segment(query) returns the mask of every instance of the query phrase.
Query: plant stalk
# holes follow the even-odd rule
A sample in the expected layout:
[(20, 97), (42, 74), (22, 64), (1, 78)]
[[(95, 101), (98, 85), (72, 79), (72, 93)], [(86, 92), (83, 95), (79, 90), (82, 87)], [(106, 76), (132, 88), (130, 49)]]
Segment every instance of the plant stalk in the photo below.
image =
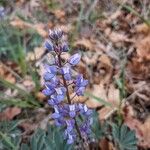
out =
[[(70, 98), (68, 86), (64, 77), (64, 75), (62, 75), (62, 79), (63, 79), (64, 86), (66, 89), (66, 93), (67, 99), (69, 104), (71, 104), (71, 98)], [(75, 120), (75, 124), (76, 130), (78, 134), (80, 139), (81, 139), (83, 148), (84, 148), (83, 140), (78, 126), (76, 119)], [(62, 67), (61, 58), (60, 54), (56, 55), (58, 56), (58, 61), (60, 69)]]

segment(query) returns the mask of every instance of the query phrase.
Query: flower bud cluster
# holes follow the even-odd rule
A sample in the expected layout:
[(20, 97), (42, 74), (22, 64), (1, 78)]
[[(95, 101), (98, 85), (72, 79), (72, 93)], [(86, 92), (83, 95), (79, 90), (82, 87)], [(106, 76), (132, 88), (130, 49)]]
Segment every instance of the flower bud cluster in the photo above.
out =
[[(50, 117), (54, 119), (56, 126), (60, 126), (65, 128), (64, 134), (64, 138), (66, 139), (68, 144), (71, 144), (79, 138), (88, 139), (91, 132), (90, 127), (92, 120), (91, 116), (92, 110), (88, 108), (85, 104), (79, 103), (74, 103), (73, 99), (77, 96), (82, 96), (89, 81), (84, 79), (82, 74), (79, 74), (76, 76), (73, 75), (73, 67), (78, 64), (81, 58), (81, 54), (77, 53), (71, 56), (67, 61), (68, 62), (63, 62), (62, 57), (61, 57), (64, 52), (68, 52), (69, 51), (69, 47), (67, 43), (63, 41), (63, 32), (59, 29), (55, 29), (54, 31), (50, 30), (49, 33), (49, 38), (45, 43), (45, 47), (49, 52), (53, 52), (55, 60), (55, 63), (52, 65), (45, 65), (45, 71), (46, 69), (44, 76), (45, 84), (45, 88), (42, 92), (47, 96), (48, 96), (48, 104), (52, 107), (54, 108), (54, 113)], [(69, 91), (70, 86), (73, 88), (74, 96), (71, 98)]]

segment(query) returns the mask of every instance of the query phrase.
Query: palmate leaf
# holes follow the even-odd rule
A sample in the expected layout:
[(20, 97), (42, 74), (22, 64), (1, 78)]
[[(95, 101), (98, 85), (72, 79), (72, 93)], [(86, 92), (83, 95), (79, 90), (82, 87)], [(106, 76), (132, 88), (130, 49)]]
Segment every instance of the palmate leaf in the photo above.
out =
[(29, 143), (26, 144), (22, 143), (21, 148), (21, 150), (57, 150), (61, 149), (66, 150), (73, 150), (72, 146), (68, 145), (67, 144), (64, 139), (63, 137), (63, 133), (62, 133), (61, 129), (58, 128), (51, 125), (48, 125), (47, 128), (47, 132), (44, 130), (39, 128), (32, 136), (29, 142)]
[(62, 129), (52, 126), (48, 125), (47, 129), (48, 131), (48, 133), (45, 139), (46, 144), (47, 148), (46, 150), (56, 150), (60, 149), (67, 150), (71, 150), (73, 149), (72, 146), (67, 144), (63, 137), (63, 134)]
[(121, 150), (137, 150), (137, 139), (135, 135), (135, 132), (130, 130), (126, 125), (123, 125), (120, 127), (115, 124), (113, 124), (112, 127), (112, 135), (114, 140), (116, 144), (119, 148)]

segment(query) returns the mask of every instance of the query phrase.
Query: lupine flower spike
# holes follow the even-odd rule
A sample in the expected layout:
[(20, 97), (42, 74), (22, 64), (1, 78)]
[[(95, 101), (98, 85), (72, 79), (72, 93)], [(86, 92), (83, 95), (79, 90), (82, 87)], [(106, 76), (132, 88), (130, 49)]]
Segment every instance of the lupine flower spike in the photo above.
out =
[[(54, 120), (56, 126), (64, 127), (65, 128), (64, 135), (64, 139), (66, 139), (68, 144), (72, 144), (73, 143), (81, 138), (85, 140), (88, 140), (91, 132), (90, 128), (92, 121), (91, 117), (92, 111), (92, 110), (88, 108), (85, 104), (79, 103), (74, 103), (72, 99), (76, 96), (82, 96), (86, 87), (89, 81), (84, 79), (82, 74), (79, 74), (75, 77), (73, 74), (73, 67), (78, 64), (81, 58), (81, 54), (77, 53), (73, 55), (68, 59), (67, 63), (63, 63), (61, 55), (65, 52), (69, 52), (69, 47), (67, 43), (63, 41), (63, 32), (59, 29), (55, 29), (54, 31), (50, 30), (49, 33), (49, 38), (45, 43), (45, 47), (49, 52), (53, 52), (55, 55), (55, 64), (53, 65), (45, 65), (45, 71), (46, 71), (44, 75), (45, 83), (45, 88), (43, 92), (47, 97), (48, 95), (48, 104), (54, 109), (54, 113), (51, 116)], [(71, 99), (69, 92), (69, 86), (72, 86), (74, 90), (74, 95), (76, 95), (72, 98)]]

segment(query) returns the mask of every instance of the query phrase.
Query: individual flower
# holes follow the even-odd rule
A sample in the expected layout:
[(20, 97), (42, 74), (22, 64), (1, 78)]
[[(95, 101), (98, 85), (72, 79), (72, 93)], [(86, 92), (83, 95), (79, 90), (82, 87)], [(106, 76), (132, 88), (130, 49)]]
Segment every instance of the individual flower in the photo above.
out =
[(63, 34), (62, 30), (60, 30), (59, 28), (54, 30), (52, 31), (53, 30), (49, 30), (49, 37), (50, 39), (55, 41), (59, 40), (62, 36)]
[(54, 48), (52, 42), (49, 40), (47, 40), (44, 45), (45, 47), (49, 52), (54, 50)]
[(61, 47), (61, 51), (64, 52), (68, 52), (69, 51), (69, 47), (67, 43), (65, 42), (63, 43), (62, 43)]
[(44, 78), (47, 82), (47, 80), (51, 80), (57, 73), (57, 67), (53, 65), (52, 66), (46, 65), (45, 64), (46, 73), (44, 74)]
[(61, 68), (61, 74), (65, 76), (63, 77), (67, 80), (71, 80), (71, 71), (70, 66), (67, 66), (67, 65)]
[(51, 118), (56, 119), (60, 118), (61, 116), (60, 112), (59, 111), (59, 107), (56, 105), (54, 105), (54, 109), (55, 111), (51, 116)]
[(57, 105), (63, 101), (64, 100), (64, 96), (62, 97), (61, 98), (54, 94), (55, 95), (51, 95), (51, 99), (48, 100), (48, 104), (52, 106)]
[(85, 88), (87, 86), (88, 82), (88, 80), (84, 80), (83, 75), (79, 74), (76, 78), (75, 82), (74, 80), (75, 84), (75, 91), (78, 96), (80, 96), (84, 94)]
[(72, 65), (74, 66), (79, 63), (80, 59), (81, 59), (81, 55), (77, 53), (77, 54), (72, 55), (69, 60), (68, 62)]
[(86, 80), (84, 79), (82, 74), (78, 74), (80, 75), (77, 75), (75, 82), (76, 86), (79, 87), (84, 87), (88, 84), (88, 80)]
[(53, 88), (49, 82), (46, 82), (45, 84), (45, 88), (42, 92), (44, 95), (49, 96), (55, 92), (54, 88)]
[(83, 115), (90, 116), (91, 115), (93, 111), (90, 109), (84, 104), (78, 104), (78, 109), (79, 107), (80, 114), (85, 114)]
[(48, 81), (50, 82), (52, 87), (55, 88), (60, 84), (60, 80), (55, 76)]
[(66, 88), (64, 87), (60, 87), (55, 89), (56, 93), (56, 98), (59, 102), (60, 101), (64, 100), (66, 92)]
[(59, 127), (67, 125), (66, 124), (65, 120), (62, 116), (61, 118), (54, 119), (55, 125)]
[(58, 104), (60, 103), (56, 100), (58, 99), (52, 99), (52, 98), (48, 100), (48, 104), (51, 106), (53, 106)]
[(71, 104), (73, 105), (69, 105), (69, 115), (72, 119), (73, 118), (76, 116), (76, 109), (75, 104)]
[(70, 144), (74, 143), (74, 139), (72, 135), (70, 134), (68, 134), (68, 138), (67, 143)]
[(77, 87), (76, 86), (75, 91), (78, 96), (83, 96), (84, 95), (85, 87)]
[(68, 119), (70, 120), (66, 120), (66, 124), (67, 128), (66, 127), (67, 132), (71, 132), (74, 128), (75, 123), (74, 119)]

